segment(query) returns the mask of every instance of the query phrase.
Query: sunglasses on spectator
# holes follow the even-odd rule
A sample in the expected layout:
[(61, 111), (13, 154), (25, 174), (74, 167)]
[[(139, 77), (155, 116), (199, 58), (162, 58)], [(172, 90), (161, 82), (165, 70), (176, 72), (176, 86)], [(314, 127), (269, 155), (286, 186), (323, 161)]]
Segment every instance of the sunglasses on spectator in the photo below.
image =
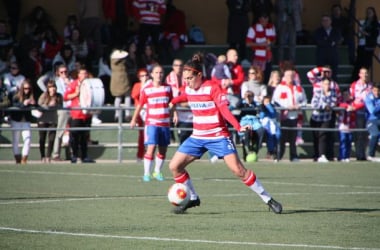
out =
[(18, 70), (18, 67), (12, 67), (9, 69), (14, 70)]
[(66, 69), (65, 71), (61, 71), (59, 72), (60, 74), (67, 73)]

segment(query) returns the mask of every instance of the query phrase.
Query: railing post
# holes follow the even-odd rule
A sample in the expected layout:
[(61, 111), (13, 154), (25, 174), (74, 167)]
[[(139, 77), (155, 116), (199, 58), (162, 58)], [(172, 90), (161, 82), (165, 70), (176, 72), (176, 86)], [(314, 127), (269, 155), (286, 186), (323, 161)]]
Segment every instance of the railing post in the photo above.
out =
[(122, 110), (120, 105), (116, 111), (117, 113), (118, 111), (118, 163), (122, 163), (122, 155), (123, 133), (123, 129), (122, 125), (123, 121)]

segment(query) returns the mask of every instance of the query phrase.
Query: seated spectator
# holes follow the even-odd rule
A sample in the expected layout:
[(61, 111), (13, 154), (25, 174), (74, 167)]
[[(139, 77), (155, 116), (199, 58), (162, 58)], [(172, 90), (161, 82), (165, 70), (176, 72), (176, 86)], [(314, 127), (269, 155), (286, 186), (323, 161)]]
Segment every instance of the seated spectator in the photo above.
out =
[(75, 28), (73, 29), (72, 29), (70, 38), (68, 40), (68, 44), (72, 47), (75, 58), (84, 62), (85, 62), (88, 64), (87, 58), (88, 60), (88, 53), (89, 53), (87, 41), (83, 38), (80, 32), (79, 28)]
[(12, 37), (10, 33), (8, 33), (7, 28), (7, 24), (5, 20), (0, 20), (0, 49), (2, 49), (8, 47), (12, 47), (14, 42)]
[(267, 86), (267, 95), (271, 98), (276, 87), (280, 84), (281, 80), (281, 74), (279, 70), (273, 70), (270, 75), (269, 80)]
[(380, 162), (380, 158), (375, 158), (376, 149), (378, 142), (380, 134), (380, 83), (374, 85), (371, 92), (366, 96), (364, 101), (366, 109), (368, 113), (367, 122), (367, 128), (370, 136), (368, 154), (367, 160), (374, 162)]
[(148, 44), (146, 45), (145, 45), (143, 54), (141, 56), (140, 62), (140, 66), (141, 68), (145, 68), (149, 71), (150, 73), (154, 65), (156, 65), (158, 62), (158, 56), (155, 51), (153, 46), (149, 44)]
[(243, 98), (246, 92), (246, 91), (250, 91), (254, 93), (254, 100), (256, 104), (256, 105), (260, 105), (263, 101), (263, 97), (267, 95), (267, 88), (263, 83), (263, 73), (260, 68), (259, 68), (255, 66), (251, 66), (248, 70), (248, 81), (243, 82), (242, 86), (241, 87), (241, 97)]
[(72, 48), (69, 44), (65, 44), (61, 49), (59, 53), (57, 53), (53, 60), (52, 65), (53, 65), (57, 62), (61, 62), (67, 66), (69, 72), (73, 71), (75, 68), (76, 57)]
[(230, 80), (231, 82), (231, 73), (228, 67), (227, 63), (227, 59), (225, 55), (219, 55), (217, 59), (217, 61), (211, 72), (211, 77), (216, 81), (222, 83), (220, 84), (223, 90), (225, 86), (226, 88), (227, 86), (227, 93), (229, 94), (233, 94), (233, 91), (231, 86), (223, 84), (222, 82), (225, 80), (229, 82)]
[(14, 96), (18, 91), (25, 79), (25, 76), (21, 74), (19, 66), (20, 65), (16, 62), (14, 62), (10, 64), (9, 72), (4, 74), (3, 79), (3, 83), (6, 88), (8, 92), (11, 96)]
[(62, 37), (60, 37), (55, 29), (51, 26), (47, 26), (47, 27), (44, 34), (45, 34), (41, 47), (41, 53), (43, 57), (44, 63), (44, 69), (47, 70), (51, 70), (52, 68), (52, 62), (57, 53), (60, 51), (63, 45), (63, 41)]
[(76, 15), (75, 14), (71, 14), (67, 16), (66, 23), (64, 27), (64, 31), (63, 32), (65, 41), (66, 43), (69, 39), (70, 40), (73, 30), (79, 26), (78, 19)]

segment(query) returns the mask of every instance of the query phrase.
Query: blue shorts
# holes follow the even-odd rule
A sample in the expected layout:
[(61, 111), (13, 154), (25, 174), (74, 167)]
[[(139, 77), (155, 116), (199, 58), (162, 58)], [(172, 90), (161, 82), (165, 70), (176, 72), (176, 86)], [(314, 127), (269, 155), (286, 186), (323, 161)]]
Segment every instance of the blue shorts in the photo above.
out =
[(208, 151), (214, 155), (218, 156), (218, 158), (222, 158), (227, 155), (237, 152), (236, 148), (233, 142), (230, 138), (212, 139), (200, 139), (194, 138), (190, 136), (190, 137), (185, 140), (180, 146), (178, 150), (179, 152), (200, 158), (201, 158), (204, 153)]
[(151, 126), (149, 125), (150, 126), (145, 126), (144, 135), (144, 144), (147, 145), (151, 145), (168, 146), (170, 143), (170, 127)]

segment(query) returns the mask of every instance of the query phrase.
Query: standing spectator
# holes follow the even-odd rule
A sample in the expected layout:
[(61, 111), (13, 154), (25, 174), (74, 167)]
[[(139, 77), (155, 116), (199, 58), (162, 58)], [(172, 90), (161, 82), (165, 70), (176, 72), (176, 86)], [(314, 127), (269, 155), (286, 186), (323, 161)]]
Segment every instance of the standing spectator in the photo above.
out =
[(366, 10), (366, 17), (363, 24), (359, 28), (359, 37), (357, 49), (357, 55), (355, 64), (352, 76), (353, 80), (355, 79), (361, 67), (366, 67), (369, 71), (372, 67), (373, 56), (375, 49), (377, 45), (377, 40), (379, 33), (379, 27), (378, 18), (374, 7), (368, 7)]
[(151, 1), (143, 0), (134, 0), (133, 5), (134, 10), (134, 14), (140, 25), (139, 28), (139, 33), (138, 54), (142, 54), (146, 45), (150, 38), (155, 51), (160, 54), (159, 42), (159, 38), (161, 30), (161, 20), (166, 12), (166, 7), (165, 0), (149, 0)]
[(39, 47), (33, 45), (29, 48), (28, 53), (28, 55), (20, 60), (20, 65), (21, 71), (25, 77), (25, 78), (29, 79), (31, 83), (33, 86), (34, 96), (40, 96), (41, 92), (39, 88), (36, 85), (37, 79), (41, 76), (43, 71), (44, 71), (42, 58), (40, 53), (39, 51)]
[(272, 159), (278, 161), (278, 150), (277, 146), (280, 139), (281, 134), (280, 125), (278, 121), (278, 116), (277, 112), (275, 108), (271, 102), (271, 97), (265, 96), (260, 107), (260, 113), (259, 115), (262, 125), (266, 132), (267, 154), (267, 158)]
[(241, 89), (241, 98), (244, 98), (246, 91), (250, 91), (253, 92), (254, 96), (254, 101), (256, 105), (260, 105), (262, 103), (263, 99), (267, 94), (267, 88), (263, 83), (263, 74), (259, 67), (253, 66), (251, 66), (248, 70), (248, 81), (246, 81), (242, 84)]
[(20, 73), (20, 71), (19, 64), (16, 62), (12, 62), (10, 65), (10, 71), (9, 73), (5, 73), (3, 77), (3, 83), (6, 88), (7, 88), (8, 94), (10, 94), (10, 96), (14, 96), (18, 91), (25, 79), (25, 76)]
[[(278, 59), (280, 63), (284, 60), (289, 60), (295, 63), (296, 57), (296, 46), (297, 32), (302, 31), (302, 22), (303, 0), (276, 0), (275, 5), (277, 21), (277, 27), (279, 39), (279, 50)], [(289, 48), (289, 52), (288, 57), (284, 57), (284, 51), (287, 44)]]
[[(32, 85), (28, 80), (23, 81), (18, 90), (12, 99), (12, 106), (17, 109), (10, 111), (10, 124), (12, 129), (12, 139), (13, 153), (17, 164), (26, 164), (28, 157), (30, 149), (31, 141), (31, 123), (32, 117), (30, 108), (36, 105), (35, 98), (34, 100)], [(23, 144), (21, 152), (20, 151), (19, 146), (20, 134), (23, 140)]]
[(315, 30), (314, 35), (314, 40), (317, 46), (316, 53), (316, 62), (317, 66), (321, 66), (328, 65), (331, 67), (333, 75), (332, 76), (333, 80), (337, 81), (337, 79), (339, 60), (338, 45), (342, 42), (342, 37), (340, 31), (332, 27), (332, 21), (330, 15), (323, 15), (321, 19), (321, 27)]
[(188, 209), (193, 207), (200, 206), (201, 201), (193, 185), (189, 173), (185, 170), (189, 164), (197, 159), (200, 159), (207, 150), (219, 157), (223, 158), (228, 167), (242, 182), (259, 196), (269, 207), (275, 213), (280, 214), (282, 211), (282, 205), (273, 199), (270, 195), (264, 188), (255, 174), (252, 170), (247, 170), (241, 162), (238, 156), (235, 145), (231, 140), (226, 121), (228, 121), (237, 131), (243, 132), (250, 128), (241, 126), (228, 109), (228, 100), (218, 87), (212, 81), (203, 81), (202, 66), (198, 61), (194, 61), (187, 64), (184, 68), (184, 78), (187, 82), (188, 86), (183, 94), (177, 100), (173, 100), (172, 105), (185, 100), (189, 102), (194, 116), (193, 130), (193, 134), (180, 146), (170, 162), (169, 167), (176, 183), (182, 183), (188, 187), (190, 191), (190, 200), (185, 204), (177, 207), (172, 211), (177, 214), (183, 214)]
[[(137, 75), (138, 73), (138, 76), (139, 82), (135, 82), (132, 89), (131, 94), (131, 96), (134, 102), (134, 106), (137, 107), (139, 104), (139, 100), (142, 87), (145, 85), (149, 78), (149, 74), (147, 70), (145, 69), (139, 69)], [(138, 133), (138, 143), (136, 157), (138, 162), (143, 160), (144, 158), (145, 151), (144, 140), (144, 130), (140, 129)], [(136, 124), (140, 127), (144, 127), (144, 124), (145, 116), (144, 112), (140, 112), (136, 119)]]
[[(366, 110), (364, 101), (366, 97), (371, 91), (373, 84), (370, 82), (369, 77), (368, 69), (362, 67), (359, 71), (359, 78), (351, 84), (350, 89), (350, 94), (353, 101), (352, 105), (354, 109), (355, 113), (356, 121), (355, 127), (358, 129), (366, 129)], [(366, 161), (366, 146), (368, 139), (367, 132), (356, 132), (354, 136), (355, 146), (356, 159), (360, 161)]]
[(351, 17), (346, 17), (342, 12), (342, 6), (339, 4), (334, 4), (331, 9), (332, 25), (332, 27), (340, 31), (343, 40), (343, 44), (347, 45), (347, 51), (350, 64), (354, 65), (355, 59), (355, 50), (354, 29), (353, 18)]
[[(299, 109), (307, 104), (307, 99), (304, 90), (301, 85), (295, 85), (295, 71), (290, 69), (285, 70), (283, 79), (281, 83), (276, 88), (273, 94), (272, 101), (273, 104), (280, 107), (285, 109), (281, 111), (281, 127), (285, 127), (296, 128), (297, 126)], [(279, 161), (283, 157), (285, 150), (285, 142), (289, 142), (289, 160), (295, 162), (299, 161), (296, 145), (297, 130), (293, 129), (290, 130), (284, 129), (281, 130), (280, 150), (279, 154), (280, 158)]]
[(142, 88), (139, 101), (139, 104), (136, 108), (130, 124), (131, 128), (136, 127), (137, 119), (144, 105), (146, 105), (145, 134), (145, 145), (147, 146), (144, 158), (144, 172), (143, 181), (148, 183), (151, 179), (151, 169), (157, 145), (158, 147), (158, 151), (155, 157), (155, 167), (152, 176), (159, 181), (163, 181), (164, 179), (161, 171), (166, 157), (167, 148), (170, 143), (170, 117), (169, 102), (173, 99), (172, 91), (170, 86), (162, 82), (164, 74), (162, 66), (156, 65), (151, 71), (152, 80)]
[(375, 162), (380, 162), (380, 158), (375, 158), (376, 147), (377, 145), (380, 134), (380, 83), (373, 86), (371, 93), (370, 92), (365, 98), (365, 106), (367, 110), (368, 114), (367, 123), (367, 128), (370, 136), (369, 145), (368, 155), (367, 160)]
[[(57, 93), (57, 88), (55, 84), (54, 80), (49, 80), (47, 84), (47, 91), (40, 96), (38, 100), (38, 104), (41, 108), (42, 114), (38, 119), (38, 128), (40, 128), (39, 135), (39, 145), (41, 160), (44, 163), (50, 162), (53, 149), (56, 132), (56, 130), (42, 130), (45, 128), (51, 129), (57, 127), (57, 112), (56, 108), (62, 108), (63, 98), (61, 94)], [(45, 152), (45, 148), (46, 136), (48, 136), (48, 144), (47, 153)]]
[(313, 131), (314, 158), (315, 161), (323, 163), (330, 161), (327, 159), (328, 152), (335, 150), (327, 141), (330, 140), (328, 132), (326, 129), (330, 129), (336, 126), (330, 122), (333, 117), (333, 109), (337, 104), (337, 97), (334, 90), (330, 89), (330, 80), (326, 78), (321, 81), (321, 88), (313, 92), (313, 96), (311, 102), (311, 106), (313, 109), (312, 114), (310, 120), (310, 127), (317, 129)]
[[(54, 141), (52, 156), (52, 161), (61, 161), (61, 148), (63, 137), (68, 132), (65, 132), (65, 128), (67, 127), (70, 116), (70, 112), (66, 109), (58, 109), (57, 112), (57, 130)], [(54, 81), (57, 88), (57, 93), (63, 96), (67, 89), (70, 84), (70, 79), (68, 73), (68, 69), (66, 65), (62, 64), (56, 67)], [(62, 103), (63, 108), (69, 108), (71, 101), (66, 101)]]
[(274, 25), (269, 22), (269, 17), (267, 13), (261, 13), (258, 22), (253, 24), (248, 30), (246, 37), (246, 41), (247, 45), (251, 47), (253, 55), (252, 65), (259, 67), (264, 73), (264, 81), (268, 81), (270, 73), (272, 69), (272, 61), (273, 57), (271, 48), (274, 43), (276, 39), (276, 30)]
[(227, 36), (227, 42), (230, 48), (236, 49), (238, 51), (239, 57), (242, 60), (246, 59), (246, 48), (245, 39), (249, 26), (249, 19), (248, 14), (250, 11), (250, 0), (227, 0), (226, 2), (228, 10)]
[(340, 139), (339, 148), (339, 153), (338, 160), (344, 162), (349, 162), (350, 158), (353, 138), (353, 133), (352, 135), (351, 129), (355, 128), (355, 112), (353, 112), (352, 100), (349, 91), (344, 91), (342, 96), (343, 98), (342, 102), (339, 103), (339, 107), (344, 108), (344, 110), (339, 111), (339, 115), (338, 126)]
[[(115, 98), (114, 104), (115, 108), (119, 108), (123, 99), (124, 99), (125, 111), (125, 119), (128, 123), (131, 118), (131, 98), (130, 94), (131, 90), (131, 85), (127, 74), (126, 67), (126, 63), (125, 61), (128, 54), (126, 51), (120, 50), (115, 50), (110, 54), (111, 66), (111, 78), (110, 89), (111, 93)], [(122, 115), (122, 110), (115, 110), (115, 120), (119, 120), (119, 114)]]
[(228, 81), (224, 81), (226, 82), (226, 86), (224, 86), (224, 89), (227, 89), (227, 87), (232, 87), (233, 93), (234, 95), (239, 96), (240, 96), (241, 90), (241, 86), (243, 82), (245, 77), (244, 75), (244, 71), (242, 67), (238, 62), (239, 59), (237, 51), (234, 49), (229, 49), (226, 54), (227, 58), (227, 65), (229, 66), (231, 74), (231, 79)]
[(102, 5), (101, 0), (77, 0), (78, 6), (80, 30), (84, 38), (90, 45), (89, 54), (93, 56), (96, 61), (103, 53), (103, 48), (101, 38), (101, 31), (102, 23), (101, 19), (102, 15)]
[(88, 149), (87, 147), (89, 135), (89, 131), (88, 129), (91, 123), (91, 115), (83, 113), (84, 112), (80, 109), (79, 95), (80, 97), (80, 86), (84, 80), (88, 78), (88, 73), (85, 68), (81, 68), (78, 72), (78, 78), (70, 83), (66, 90), (64, 94), (64, 101), (71, 101), (70, 108), (76, 108), (71, 110), (70, 111), (70, 118), (71, 116), (70, 124), (70, 128), (75, 128), (86, 129), (84, 130), (74, 130), (70, 132), (70, 143), (72, 151), (71, 163), (76, 163), (79, 156), (79, 146), (82, 153), (80, 155), (82, 163), (94, 163), (96, 162), (88, 157)]

